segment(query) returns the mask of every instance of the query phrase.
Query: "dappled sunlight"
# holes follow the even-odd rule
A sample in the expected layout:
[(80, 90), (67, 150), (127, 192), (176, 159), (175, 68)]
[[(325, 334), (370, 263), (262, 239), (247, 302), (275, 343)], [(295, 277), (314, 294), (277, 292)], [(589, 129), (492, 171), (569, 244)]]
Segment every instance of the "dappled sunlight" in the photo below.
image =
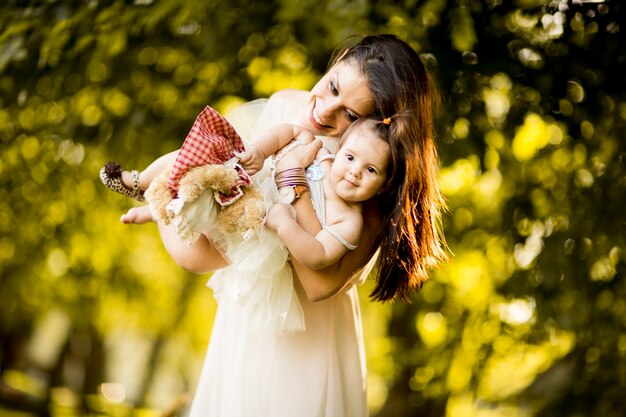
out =
[(532, 231), (529, 236), (527, 236), (524, 244), (519, 243), (515, 245), (514, 257), (519, 267), (523, 269), (528, 269), (543, 249), (543, 241), (542, 239), (544, 231), (543, 225), (539, 222), (535, 222), (532, 227)]
[(491, 169), (482, 173), (478, 181), (475, 185), (473, 199), (477, 207), (477, 208), (486, 210), (488, 212), (496, 211), (502, 199), (501, 193), (500, 193), (503, 180), (501, 173), (498, 169)]
[[(0, 171), (3, 185), (0, 189), (0, 415), (31, 417), (45, 410), (53, 417), (86, 415), (156, 417), (168, 412), (183, 416), (200, 374), (217, 304), (206, 284), (210, 275), (192, 275), (179, 268), (165, 252), (155, 225), (121, 225), (119, 216), (138, 203), (107, 191), (97, 177), (103, 164), (114, 159), (126, 169), (141, 169), (158, 156), (179, 148), (198, 113), (208, 104), (224, 114), (243, 103), (286, 88), (309, 89), (318, 81), (335, 46), (353, 33), (394, 32), (409, 41), (444, 91), (436, 139), (441, 160), (439, 183), (449, 208), (442, 221), (452, 259), (431, 275), (412, 302), (374, 303), (367, 299), (374, 283), (370, 279), (359, 289), (368, 373), (368, 403), (371, 416), (521, 417), (578, 415), (622, 415), (626, 356), (624, 267), (626, 260), (624, 230), (626, 106), (621, 70), (620, 3), (604, 1), (532, 1), (471, 3), (437, 0), (406, 5), (397, 2), (333, 1), (223, 3), (143, 0), (131, 2), (9, 2), (0, 16)], [(25, 394), (23, 402), (8, 403), (14, 393)], [(6, 410), (16, 403), (25, 411)]]
[(107, 400), (114, 403), (119, 403), (123, 402), (126, 398), (126, 392), (125, 388), (122, 384), (116, 383), (105, 383), (100, 385), (100, 389), (102, 396)]
[(449, 197), (453, 197), (460, 194), (470, 193), (479, 173), (479, 162), (477, 158), (471, 155), (469, 158), (456, 160), (453, 165), (449, 167), (443, 167), (439, 172), (441, 188), (444, 194)]
[(490, 277), (490, 264), (479, 251), (464, 250), (464, 251), (456, 254), (454, 262), (443, 267), (442, 271), (437, 273), (437, 278), (450, 286), (450, 296), (454, 297), (455, 302), (470, 310), (485, 304), (492, 295), (494, 290), (494, 284)]
[(471, 390), (471, 383), (477, 370), (485, 355), (480, 351), (483, 344), (489, 341), (483, 339), (484, 315), (481, 307), (468, 311), (468, 316), (465, 322), (465, 327), (461, 333), (458, 343), (453, 347), (451, 360), (445, 372), (445, 383), (447, 387), (452, 394), (456, 394), (469, 391)]
[(558, 332), (549, 340), (537, 345), (520, 343), (511, 346), (507, 351), (495, 353), (488, 358), (480, 378), (477, 394), (488, 401), (499, 401), (515, 395), (530, 385), (535, 379), (537, 375), (547, 370), (554, 361), (559, 359), (571, 351), (575, 342), (575, 336), (570, 332)]
[(563, 133), (558, 125), (551, 123), (546, 123), (539, 115), (531, 113), (525, 117), (523, 125), (517, 131), (512, 143), (512, 149), (513, 153), (518, 160), (523, 162), (529, 160), (534, 157), (537, 152), (549, 144), (559, 144), (563, 137)]
[(518, 58), (523, 65), (529, 68), (535, 69), (539, 69), (543, 67), (545, 63), (543, 55), (535, 49), (531, 48), (523, 48), (518, 51)]
[[(511, 406), (515, 404), (514, 397), (533, 383), (538, 375), (550, 368), (552, 364), (570, 352), (574, 346), (576, 336), (571, 332), (552, 329), (550, 337), (538, 343), (523, 341), (531, 331), (535, 318), (535, 299), (514, 299), (501, 301), (492, 305), (486, 316), (476, 311), (466, 322), (466, 328), (449, 367), (446, 382), (455, 399), (448, 402), (447, 415), (462, 415), (475, 416), (486, 415), (511, 400)], [(491, 351), (485, 358), (485, 351), (480, 348), (482, 344), (492, 345)], [(471, 394), (474, 379), (477, 383), (475, 394)], [(499, 416), (508, 414), (495, 414)]]
[(279, 55), (274, 60), (267, 57), (256, 57), (251, 60), (247, 68), (248, 73), (254, 81), (255, 93), (260, 96), (267, 97), (276, 91), (288, 88), (292, 88), (306, 90), (311, 88), (319, 78), (320, 75), (312, 71), (308, 62), (306, 54), (299, 48), (288, 48), (281, 51)]
[(445, 341), (447, 336), (447, 325), (445, 317), (443, 317), (441, 313), (435, 312), (429, 312), (429, 313), (418, 315), (416, 326), (421, 339), (427, 347), (433, 347), (439, 345)]
[(466, 159), (459, 159), (450, 166), (441, 168), (439, 176), (441, 187), (444, 194), (449, 200), (452, 207), (451, 214), (455, 227), (459, 230), (464, 230), (476, 224), (480, 219), (491, 218), (493, 222), (498, 220), (492, 216), (499, 211), (503, 202), (507, 195), (507, 191), (502, 188), (503, 182), (502, 174), (497, 167), (499, 158), (494, 150), (495, 155), (486, 155), (492, 168), (485, 171), (481, 169), (479, 159), (475, 156), (471, 156)]
[(387, 335), (387, 328), (392, 312), (392, 306), (388, 304), (374, 304), (367, 300), (374, 286), (373, 280), (368, 279), (359, 289), (363, 318), (365, 325), (365, 337), (367, 341), (365, 346), (368, 372), (367, 378), (368, 388), (368, 405), (373, 412), (382, 407), (388, 397), (389, 385), (397, 375), (400, 369), (400, 365), (394, 356), (394, 345), (392, 341)]
[(617, 273), (617, 267), (622, 257), (622, 250), (616, 246), (610, 249), (609, 255), (600, 257), (592, 266), (590, 272), (590, 278), (595, 281), (609, 281), (613, 280)]
[[(565, 22), (565, 15), (564, 13), (567, 9), (567, 5), (563, 4), (564, 8), (553, 8), (554, 13), (536, 14), (531, 14), (524, 10), (516, 10), (509, 14), (507, 21), (507, 25), (512, 32), (518, 33), (526, 38), (533, 44), (543, 44), (556, 39), (560, 38), (563, 34)], [(528, 2), (527, 6), (533, 7), (537, 3), (533, 2)]]
[(103, 99), (103, 103), (106, 109), (116, 116), (120, 117), (124, 116), (128, 114), (132, 108), (132, 102), (128, 96), (118, 89), (112, 89), (105, 92)]
[(469, 136), (470, 128), (471, 124), (469, 120), (465, 118), (458, 118), (454, 123), (452, 130), (452, 135), (457, 139), (465, 139)]
[(510, 103), (506, 92), (489, 89), (485, 89), (483, 93), (483, 99), (485, 103), (487, 114), (492, 124), (496, 126), (504, 122), (509, 111)]
[(498, 127), (503, 125), (510, 110), (511, 103), (510, 96), (512, 85), (511, 81), (508, 75), (503, 73), (498, 73), (490, 78), (488, 87), (484, 87), (482, 91), (482, 98), (484, 102), (486, 114), (488, 119), (493, 126)]
[(287, 87), (304, 90), (311, 88), (320, 76), (311, 73), (308, 77), (303, 77), (302, 74), (295, 74), (283, 69), (276, 69), (262, 74), (258, 78), (256, 85), (255, 93), (261, 96), (267, 96), (276, 91)]
[(536, 320), (536, 301), (532, 298), (527, 299), (519, 299), (511, 300), (507, 302), (498, 304), (493, 306), (502, 321), (508, 324), (514, 325), (525, 324), (533, 324)]
[(460, 395), (452, 395), (447, 404), (445, 417), (529, 417), (533, 415), (532, 411), (527, 409), (521, 408), (516, 405), (509, 405), (505, 403), (497, 404), (486, 403), (470, 394), (465, 393)]
[(477, 42), (476, 32), (474, 25), (474, 21), (469, 7), (462, 6), (455, 9), (451, 17), (453, 23), (451, 29), (451, 34), (450, 34), (453, 47), (458, 51), (471, 51)]
[[(114, 327), (107, 332), (107, 336), (104, 341), (105, 348), (109, 359), (105, 370), (106, 380), (111, 381), (117, 381), (118, 386), (117, 401), (115, 401), (110, 397), (113, 393), (111, 388), (105, 397), (108, 401), (115, 402), (121, 402), (127, 398), (131, 402), (137, 400), (141, 389), (141, 382), (149, 360), (154, 341), (151, 334), (138, 332), (133, 329), (128, 327), (124, 328)], [(123, 398), (119, 399), (120, 395), (119, 388), (123, 389)]]
[(47, 261), (48, 270), (52, 276), (58, 277), (66, 274), (68, 270), (70, 265), (67, 256), (63, 250), (59, 248), (55, 248), (49, 253)]

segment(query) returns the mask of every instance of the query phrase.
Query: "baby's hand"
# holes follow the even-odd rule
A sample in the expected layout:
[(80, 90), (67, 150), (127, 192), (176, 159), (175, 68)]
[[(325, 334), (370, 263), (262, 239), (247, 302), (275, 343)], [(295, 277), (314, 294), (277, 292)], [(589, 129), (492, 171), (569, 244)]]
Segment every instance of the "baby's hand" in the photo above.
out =
[(269, 209), (266, 216), (265, 226), (269, 228), (270, 230), (277, 231), (279, 227), (287, 221), (293, 220), (292, 213), (289, 205), (283, 204), (273, 204)]
[(239, 163), (244, 169), (248, 174), (252, 175), (259, 171), (263, 166), (264, 162), (266, 158), (261, 149), (258, 145), (252, 144), (249, 149), (248, 149), (240, 156)]

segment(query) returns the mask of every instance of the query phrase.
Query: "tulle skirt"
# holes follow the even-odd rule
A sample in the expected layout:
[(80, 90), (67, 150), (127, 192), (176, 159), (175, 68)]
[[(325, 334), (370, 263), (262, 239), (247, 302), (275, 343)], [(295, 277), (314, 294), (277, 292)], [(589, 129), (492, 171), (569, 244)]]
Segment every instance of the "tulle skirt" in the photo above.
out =
[(316, 303), (308, 302), (296, 280), (297, 291), (306, 322), (306, 330), (302, 332), (254, 334), (248, 331), (249, 312), (245, 306), (228, 297), (220, 296), (208, 351), (190, 412), (190, 417), (367, 417), (365, 356), (363, 351), (361, 321), (356, 287), (351, 286), (330, 299)]

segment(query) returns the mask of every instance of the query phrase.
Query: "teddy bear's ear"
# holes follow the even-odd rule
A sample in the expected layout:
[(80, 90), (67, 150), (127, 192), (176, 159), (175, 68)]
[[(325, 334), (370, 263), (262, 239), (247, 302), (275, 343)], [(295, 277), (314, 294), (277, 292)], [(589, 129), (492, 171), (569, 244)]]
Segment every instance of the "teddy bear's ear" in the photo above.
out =
[(262, 225), (262, 221), (265, 215), (265, 207), (263, 203), (263, 197), (255, 187), (243, 187), (243, 196), (231, 205), (223, 207), (218, 216), (218, 226), (223, 232), (230, 233), (239, 233), (246, 237), (248, 237)]

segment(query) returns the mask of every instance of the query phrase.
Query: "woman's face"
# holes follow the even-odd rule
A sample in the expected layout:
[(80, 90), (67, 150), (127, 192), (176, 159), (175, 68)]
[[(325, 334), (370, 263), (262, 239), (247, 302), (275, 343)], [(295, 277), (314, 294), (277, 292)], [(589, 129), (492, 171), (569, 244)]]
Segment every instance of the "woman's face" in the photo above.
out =
[(374, 110), (375, 102), (368, 86), (368, 81), (354, 62), (350, 61), (342, 61), (333, 66), (313, 88), (309, 95), (304, 112), (300, 123), (317, 135), (337, 137), (354, 121), (360, 117), (371, 114)]

